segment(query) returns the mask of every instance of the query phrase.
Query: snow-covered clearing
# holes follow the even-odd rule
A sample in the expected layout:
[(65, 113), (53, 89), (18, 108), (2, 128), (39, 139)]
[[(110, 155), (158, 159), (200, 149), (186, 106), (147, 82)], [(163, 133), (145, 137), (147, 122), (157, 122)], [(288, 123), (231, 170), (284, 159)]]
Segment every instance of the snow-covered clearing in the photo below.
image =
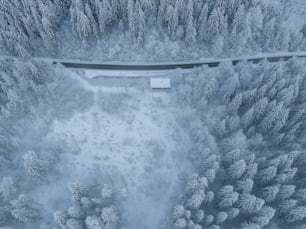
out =
[[(69, 175), (58, 179), (54, 184), (67, 183), (67, 178), (72, 182), (79, 182), (90, 185), (92, 180), (106, 179), (120, 191), (123, 219), (131, 229), (154, 229), (161, 228), (160, 223), (172, 206), (169, 202), (172, 198), (179, 185), (180, 175), (186, 171), (190, 171), (188, 161), (185, 157), (189, 149), (189, 138), (176, 121), (176, 115), (181, 112), (181, 108), (176, 107), (171, 103), (170, 96), (167, 92), (153, 92), (147, 87), (138, 88), (110, 87), (103, 86), (103, 82), (93, 83), (75, 73), (71, 72), (76, 81), (81, 84), (83, 89), (91, 93), (94, 101), (92, 106), (84, 111), (75, 113), (67, 119), (56, 119), (52, 121), (49, 131), (44, 140), (50, 142), (57, 142), (64, 141), (68, 148), (73, 150), (64, 153), (60, 167)], [(48, 205), (53, 201), (45, 197), (41, 199)], [(65, 188), (61, 191), (69, 192)], [(36, 192), (43, 192), (42, 189)]]

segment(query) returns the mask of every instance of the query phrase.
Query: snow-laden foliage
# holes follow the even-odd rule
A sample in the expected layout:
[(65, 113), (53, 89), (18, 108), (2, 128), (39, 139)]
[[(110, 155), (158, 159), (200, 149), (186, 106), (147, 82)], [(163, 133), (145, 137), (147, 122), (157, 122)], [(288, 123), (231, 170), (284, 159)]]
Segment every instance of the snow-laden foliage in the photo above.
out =
[(38, 92), (39, 88), (43, 81), (43, 78), (39, 69), (39, 63), (35, 63), (31, 58), (26, 61), (22, 61), (18, 60), (10, 61), (0, 60), (0, 112), (0, 116), (10, 116), (13, 112), (15, 116), (17, 113), (22, 114), (30, 114), (30, 105), (24, 97), (31, 98), (32, 102), (34, 101), (33, 95)]
[[(305, 224), (305, 186), (306, 150), (304, 141), (305, 137), (305, 101), (306, 83), (305, 71), (301, 61), (294, 59), (285, 64), (270, 64), (263, 62), (258, 65), (240, 64), (234, 68), (225, 64), (216, 71), (200, 70), (196, 79), (191, 81), (183, 75), (183, 80), (177, 81), (177, 91), (173, 94), (178, 96), (178, 102), (183, 100), (186, 105), (194, 107), (200, 117), (200, 124), (206, 127), (200, 131), (191, 124), (190, 128), (196, 147), (192, 152), (198, 160), (193, 163), (198, 172), (188, 179), (181, 203), (173, 209), (174, 228), (302, 228)], [(220, 110), (213, 118), (204, 113), (211, 109)], [(184, 222), (184, 226), (178, 227), (178, 222)], [(185, 212), (191, 212), (191, 216), (186, 217)]]
[[(289, 28), (283, 15), (288, 13), (286, 1), (276, 1), (254, 0), (250, 1), (238, 0), (204, 0), (200, 1), (190, 0), (162, 0), (158, 1), (152, 0), (47, 0), (34, 1), (20, 0), (1, 0), (0, 19), (0, 43), (3, 48), (16, 55), (26, 56), (30, 53), (40, 53), (43, 49), (37, 50), (37, 42), (42, 45), (52, 54), (62, 53), (60, 49), (62, 42), (73, 39), (81, 41), (86, 47), (94, 47), (110, 35), (118, 31), (125, 35), (122, 39), (125, 43), (129, 41), (139, 47), (143, 47), (146, 43), (146, 39), (151, 41), (152, 31), (158, 31), (153, 34), (153, 39), (162, 39), (167, 45), (154, 47), (150, 52), (163, 53), (162, 48), (181, 55), (188, 55), (188, 52), (177, 50), (177, 41), (186, 46), (189, 52), (196, 53), (198, 48), (203, 53), (215, 56), (226, 55), (240, 55), (246, 52), (290, 51), (305, 50), (305, 39), (303, 35), (303, 27), (299, 26)], [(164, 53), (162, 58), (167, 58), (168, 53)], [(111, 43), (111, 38), (106, 41)], [(115, 50), (119, 47), (111, 47)], [(127, 57), (132, 53), (126, 53)], [(121, 46), (120, 51), (124, 51)]]
[[(171, 221), (173, 228), (216, 228), (304, 228), (306, 223), (306, 191), (305, 182), (306, 152), (305, 144), (306, 112), (306, 88), (305, 61), (293, 59), (283, 63), (271, 63), (264, 61), (257, 63), (224, 63), (215, 69), (199, 68), (188, 73), (176, 71), (169, 97), (169, 105), (183, 112), (173, 112), (173, 120), (167, 124), (156, 111), (137, 109), (136, 104), (153, 106), (162, 101), (163, 97), (141, 103), (136, 101), (125, 104), (128, 91), (117, 97), (112, 94), (101, 96), (102, 90), (91, 81), (75, 76), (80, 72), (67, 72), (59, 66), (46, 66), (33, 60), (30, 55), (43, 50), (36, 48), (42, 44), (52, 53), (56, 54), (58, 45), (67, 38), (62, 33), (68, 28), (75, 34), (67, 40), (77, 40), (87, 47), (93, 47), (113, 32), (124, 31), (124, 39), (131, 39), (137, 48), (146, 46), (147, 31), (152, 28), (170, 43), (182, 42), (191, 46), (200, 47), (215, 55), (226, 55), (241, 54), (246, 50), (261, 51), (287, 50), (292, 51), (303, 49), (305, 43), (300, 31), (286, 30), (281, 25), (285, 5), (280, 1), (206, 1), (100, 0), (53, 1), (0, 0), (0, 47), (11, 55), (20, 55), (20, 60), (0, 61), (0, 228), (53, 228), (78, 229), (121, 228), (122, 215), (138, 220), (150, 214), (151, 223), (158, 227), (161, 219), (170, 219), (165, 210), (171, 201), (163, 196), (180, 198), (180, 202), (174, 208)], [(180, 146), (189, 157), (193, 168), (186, 166), (186, 173), (195, 172), (185, 184), (185, 190), (178, 190), (176, 182), (180, 174), (169, 175), (165, 168), (179, 168), (171, 164), (174, 157), (167, 155), (167, 165), (160, 169), (163, 154), (166, 149), (181, 160), (185, 159), (178, 150)], [(86, 135), (76, 136), (78, 132), (88, 131), (98, 133), (104, 128), (121, 130), (121, 123), (117, 126), (103, 118), (113, 115), (117, 122), (126, 123), (127, 132), (140, 131), (149, 121), (149, 131), (135, 134), (142, 141), (148, 141), (145, 148), (129, 147), (135, 139), (124, 136), (122, 141), (116, 141), (122, 134), (105, 133), (88, 139)], [(123, 212), (115, 196), (117, 187), (152, 178), (147, 174), (153, 174), (156, 186), (152, 187), (147, 184), (127, 191), (136, 191), (139, 195), (129, 199), (129, 212)], [(120, 153), (121, 147), (127, 147), (126, 156), (112, 165), (98, 163), (117, 158), (112, 154), (107, 155), (100, 153), (106, 146), (118, 148), (107, 151)], [(134, 161), (144, 164), (141, 172), (124, 180), (119, 172), (135, 172)], [(170, 148), (168, 142), (153, 144), (158, 135), (175, 138), (176, 148)], [(162, 202), (161, 213), (148, 204), (142, 204), (142, 200), (148, 200), (154, 192), (159, 194), (158, 198), (153, 198), (147, 203)], [(114, 189), (108, 185), (100, 186), (106, 176), (115, 184)], [(116, 166), (127, 161), (132, 165), (117, 172)], [(151, 149), (155, 156), (141, 158), (136, 150), (145, 156)], [(132, 128), (137, 115), (141, 116), (138, 128)], [(141, 138), (150, 132), (154, 134), (152, 139)], [(124, 113), (128, 106), (132, 106), (133, 112)], [(166, 128), (175, 130), (163, 135)], [(88, 112), (92, 122), (86, 124)], [(158, 125), (150, 125), (160, 117)], [(185, 132), (178, 136), (172, 132)], [(142, 87), (141, 96), (147, 92)], [(79, 119), (69, 120), (79, 114)], [(65, 193), (71, 192), (72, 200)], [(76, 181), (66, 186), (69, 180)], [(77, 158), (79, 153), (84, 153), (82, 157)], [(85, 122), (77, 123), (80, 118)], [(63, 125), (68, 119), (69, 125)], [(54, 206), (60, 210), (54, 212)], [(154, 119), (147, 119), (150, 114)], [(186, 165), (180, 161), (179, 166)]]
[(57, 160), (56, 155), (57, 157), (56, 152), (40, 153), (40, 155), (39, 155), (33, 151), (30, 151), (24, 155), (24, 165), (26, 170), (29, 174), (30, 175), (36, 178), (42, 178), (48, 171), (52, 169)]
[(63, 229), (77, 229), (81, 228), (96, 229), (102, 228), (113, 229), (120, 228), (120, 219), (119, 210), (114, 205), (115, 196), (113, 194), (112, 188), (108, 185), (104, 185), (101, 192), (101, 195), (97, 197), (91, 197), (90, 193), (92, 193), (97, 190), (91, 189), (89, 190), (88, 188), (82, 185), (74, 183), (70, 183), (68, 186), (70, 191), (72, 194), (72, 198), (74, 205), (69, 207), (67, 211), (57, 210), (59, 211), (54, 212), (54, 220), (59, 227)]
[(19, 225), (25, 223), (33, 222), (38, 220), (40, 218), (39, 205), (32, 200), (29, 195), (25, 194), (20, 194), (17, 198), (12, 200), (8, 203), (7, 201), (4, 201), (3, 205), (1, 205), (0, 210), (0, 224), (1, 226), (12, 225)]
[[(245, 157), (246, 169), (242, 176), (233, 180), (232, 176), (227, 172), (228, 166), (223, 166), (216, 170), (216, 179), (212, 181), (206, 186), (201, 186), (202, 193), (205, 198), (197, 198), (197, 205), (190, 206), (189, 202), (199, 193), (195, 190), (191, 190), (187, 188), (186, 195), (182, 203), (174, 208), (173, 217), (175, 220), (175, 225), (183, 220), (188, 224), (198, 224), (202, 226), (215, 224), (225, 228), (241, 225), (241, 228), (248, 228), (247, 225), (252, 225), (261, 228), (272, 223), (279, 223), (278, 228), (288, 228), (293, 226), (302, 224), (305, 217), (305, 203), (300, 193), (303, 193), (305, 185), (301, 181), (305, 179), (305, 174), (304, 172), (306, 165), (304, 160), (306, 151), (293, 151), (276, 157), (261, 159), (253, 158), (250, 160), (248, 155), (241, 152), (241, 158)], [(263, 176), (269, 176), (270, 171), (266, 169), (270, 167), (271, 161), (277, 161), (281, 162), (275, 167), (276, 171), (275, 175), (268, 182)], [(247, 171), (255, 164), (259, 169), (254, 175), (252, 179)], [(215, 197), (211, 201), (211, 198), (207, 198), (205, 194), (213, 192)], [(205, 174), (196, 175), (197, 179), (205, 179)], [(196, 182), (193, 175), (189, 182), (196, 186)], [(185, 211), (191, 211), (191, 217), (186, 218)], [(253, 184), (250, 189), (247, 179)], [(243, 183), (246, 187), (245, 189), (240, 188)], [(289, 171), (296, 170), (294, 175)], [(284, 155), (287, 156), (284, 162)], [(293, 161), (288, 163), (288, 159)], [(221, 159), (220, 163), (225, 163)], [(265, 179), (264, 184), (261, 179)]]

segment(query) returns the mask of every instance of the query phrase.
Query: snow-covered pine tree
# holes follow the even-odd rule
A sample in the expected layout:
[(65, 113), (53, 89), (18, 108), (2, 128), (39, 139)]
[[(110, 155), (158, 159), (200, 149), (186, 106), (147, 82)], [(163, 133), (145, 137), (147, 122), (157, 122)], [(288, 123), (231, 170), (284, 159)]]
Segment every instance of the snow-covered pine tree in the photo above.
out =
[(222, 187), (218, 193), (218, 197), (220, 201), (219, 202), (219, 207), (222, 208), (227, 208), (231, 207), (235, 203), (238, 201), (239, 195), (236, 191), (235, 193), (234, 190), (233, 186), (227, 185), (223, 187)]
[(73, 30), (76, 34), (80, 40), (82, 40), (85, 45), (88, 41), (89, 41), (92, 30), (89, 18), (88, 17), (85, 13), (85, 8), (84, 4), (82, 0), (77, 0), (72, 2), (70, 9), (70, 18)]
[(185, 31), (185, 40), (188, 45), (193, 44), (195, 43), (196, 39), (196, 29), (194, 25), (194, 21), (193, 10), (194, 6), (193, 1), (195, 0), (188, 0), (185, 14), (186, 22), (185, 21), (186, 26)]
[(0, 198), (4, 201), (9, 201), (10, 197), (16, 193), (17, 191), (16, 187), (15, 186), (16, 180), (14, 178), (10, 177), (2, 177), (2, 180), (0, 182)]
[(71, 184), (68, 184), (69, 189), (73, 195), (73, 200), (78, 201), (80, 201), (82, 197), (84, 197), (88, 196), (88, 189), (84, 186), (79, 184), (73, 183), (69, 183)]
[(229, 176), (230, 179), (235, 180), (239, 179), (243, 174), (244, 173), (246, 168), (246, 164), (244, 160), (240, 160), (231, 165), (230, 166), (227, 170), (227, 172)]
[(198, 40), (202, 42), (208, 41), (207, 25), (208, 19), (208, 5), (206, 4), (204, 4), (202, 8), (201, 12), (198, 19), (198, 24), (197, 28), (198, 32), (197, 34), (198, 36)]
[(178, 39), (177, 38), (177, 32), (179, 25), (179, 12), (180, 8), (179, 1), (176, 1), (174, 8), (171, 9), (173, 10), (169, 10), (170, 14), (169, 16), (168, 31), (170, 35), (170, 37), (174, 40)]
[(143, 46), (144, 42), (145, 31), (145, 27), (146, 19), (143, 11), (139, 0), (136, 0), (134, 14), (135, 19), (136, 23), (135, 28), (136, 28), (134, 40), (138, 47), (139, 47)]
[(243, 178), (239, 180), (238, 180), (235, 185), (235, 190), (236, 190), (240, 193), (251, 193), (254, 185), (254, 181), (251, 179), (247, 178)]
[(66, 228), (69, 229), (82, 229), (84, 228), (83, 225), (82, 221), (79, 221), (81, 220), (70, 218), (72, 219), (68, 219), (66, 223)]
[(41, 177), (45, 174), (47, 169), (45, 161), (44, 161), (41, 159), (39, 157), (34, 151), (31, 151), (24, 155), (24, 165), (26, 170), (31, 176), (36, 177)]
[(239, 196), (239, 199), (237, 203), (238, 209), (239, 207), (240, 212), (247, 213), (247, 214), (254, 213), (258, 211), (262, 208), (264, 204), (264, 200), (261, 199), (256, 197), (255, 195), (247, 194), (243, 194)]
[(286, 220), (289, 222), (293, 222), (300, 221), (306, 218), (306, 207), (304, 206), (298, 206), (300, 207), (296, 207), (290, 210), (286, 216)]
[(10, 201), (12, 208), (11, 213), (15, 219), (19, 220), (18, 221), (26, 223), (27, 222), (32, 222), (36, 220), (40, 217), (40, 214), (38, 210), (34, 207), (34, 203), (31, 198), (27, 195), (26, 194), (22, 194), (18, 196), (18, 199)]
[(273, 186), (268, 186), (263, 188), (261, 192), (260, 197), (267, 203), (271, 202), (275, 200), (277, 195), (279, 191), (279, 186), (277, 185), (271, 185)]
[(54, 212), (53, 217), (55, 222), (59, 227), (64, 228), (66, 227), (66, 222), (68, 218), (68, 216), (65, 212), (61, 211), (57, 210), (59, 211)]
[(272, 209), (274, 208), (268, 206), (264, 206), (264, 207), (260, 209), (256, 215), (252, 217), (250, 221), (255, 224), (261, 226), (259, 227), (263, 227), (269, 224), (270, 220), (274, 217), (275, 213), (275, 209)]
[(86, 2), (84, 6), (85, 14), (87, 17), (90, 23), (91, 30), (90, 39), (98, 39), (99, 37), (99, 30), (98, 25), (96, 21), (96, 18), (94, 17), (94, 13), (89, 4), (87, 3)]
[(117, 208), (114, 206), (109, 206), (111, 207), (106, 207), (102, 209), (101, 217), (103, 222), (107, 225), (111, 226), (112, 228), (116, 228), (116, 227), (119, 222), (119, 217)]

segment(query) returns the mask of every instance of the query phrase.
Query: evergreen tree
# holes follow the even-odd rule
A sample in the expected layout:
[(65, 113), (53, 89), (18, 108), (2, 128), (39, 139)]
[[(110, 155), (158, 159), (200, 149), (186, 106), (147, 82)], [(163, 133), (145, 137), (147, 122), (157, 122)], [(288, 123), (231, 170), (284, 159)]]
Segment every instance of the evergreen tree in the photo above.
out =
[(290, 210), (295, 208), (297, 203), (297, 200), (291, 199), (286, 199), (288, 200), (279, 201), (278, 206), (277, 204), (278, 209), (278, 213), (279, 215), (283, 215), (289, 212)]
[(202, 190), (198, 191), (199, 192), (193, 194), (187, 201), (187, 205), (190, 209), (194, 209), (194, 210), (199, 208), (203, 202), (205, 198), (205, 195), (204, 190)]
[(204, 4), (199, 17), (198, 20), (198, 40), (203, 42), (208, 40), (207, 26), (208, 16), (208, 5), (206, 4)]
[(38, 157), (38, 155), (33, 151), (31, 151), (24, 155), (24, 165), (26, 170), (31, 176), (36, 177), (38, 178), (43, 176), (46, 172), (46, 168), (47, 169), (45, 161), (44, 161)]
[(183, 218), (179, 218), (181, 219), (177, 219), (174, 224), (174, 228), (177, 229), (181, 229), (186, 228), (187, 224), (186, 220)]
[(186, 23), (185, 36), (185, 40), (187, 44), (191, 44), (195, 43), (196, 39), (196, 29), (194, 25), (193, 10), (194, 6), (193, 5), (193, 0), (188, 0), (187, 5), (186, 16), (186, 20), (185, 25)]
[(78, 37), (80, 39), (85, 43), (89, 40), (90, 36), (90, 35), (92, 31), (89, 19), (87, 15), (85, 14), (85, 10), (84, 3), (81, 1), (83, 0), (75, 0), (77, 1), (73, 1), (70, 9), (71, 19), (72, 26), (74, 31)]
[(61, 211), (56, 211), (53, 216), (54, 220), (58, 226), (62, 227), (60, 228), (65, 228), (66, 223), (68, 216), (65, 212)]
[(173, 7), (171, 11), (170, 9), (169, 21), (168, 26), (168, 31), (172, 39), (175, 40), (177, 37), (177, 32), (179, 25), (179, 1), (177, 1), (174, 8)]
[(89, 229), (94, 229), (103, 228), (103, 225), (101, 221), (98, 217), (94, 216), (88, 216), (86, 219), (85, 224), (86, 222), (86, 227)]
[(68, 215), (70, 218), (81, 219), (83, 218), (83, 212), (81, 208), (82, 207), (76, 206), (72, 206), (74, 207), (70, 207), (68, 210)]
[(276, 176), (277, 172), (277, 168), (272, 166), (261, 170), (257, 173), (256, 178), (257, 179), (259, 183), (264, 185), (267, 184), (272, 181), (275, 176)]
[(11, 207), (9, 206), (1, 206), (0, 209), (0, 226), (5, 225), (11, 222), (12, 221), (12, 217), (13, 217), (10, 211), (11, 211)]
[(265, 200), (265, 202), (269, 202), (274, 201), (279, 191), (279, 187), (276, 185), (272, 186), (270, 186), (264, 187), (262, 191), (261, 198)]
[(109, 207), (103, 208), (102, 210), (101, 217), (104, 223), (116, 226), (117, 225), (119, 221), (119, 217), (117, 209), (113, 206), (111, 206)]
[(240, 160), (236, 162), (230, 166), (227, 170), (228, 173), (230, 178), (233, 180), (239, 179), (243, 174), (244, 173), (246, 168), (246, 164), (244, 160)]
[(82, 200), (80, 199), (83, 197), (89, 196), (88, 195), (88, 191), (86, 187), (85, 186), (73, 183), (69, 183), (71, 184), (68, 184), (69, 189), (73, 195), (73, 199), (76, 201)]
[(225, 212), (220, 212), (216, 215), (215, 219), (215, 223), (218, 224), (224, 223), (227, 219), (228, 218), (228, 214)]
[(241, 212), (248, 213), (253, 213), (258, 211), (262, 208), (264, 204), (264, 200), (261, 199), (256, 197), (255, 195), (247, 194), (241, 194), (237, 203), (238, 207)]
[(196, 223), (202, 223), (204, 219), (205, 215), (204, 211), (202, 210), (198, 210), (193, 214), (193, 218)]
[(260, 229), (262, 228), (258, 225), (253, 223), (243, 223), (241, 226), (242, 229)]
[(204, 225), (211, 225), (214, 221), (214, 217), (212, 215), (208, 215), (206, 218), (204, 223), (206, 224)]
[(292, 209), (289, 211), (287, 217), (286, 215), (286, 219), (288, 222), (292, 222), (299, 221), (305, 218), (306, 216), (306, 207), (302, 206), (298, 207), (296, 207)]
[(306, 200), (306, 188), (301, 188), (303, 189), (299, 189), (294, 192), (294, 198), (298, 200), (298, 201), (302, 201), (305, 202)]
[(281, 200), (288, 199), (290, 198), (295, 191), (295, 185), (282, 185), (282, 187), (281, 185), (277, 194), (277, 199)]
[(242, 179), (237, 181), (235, 187), (235, 189), (241, 193), (251, 193), (251, 192), (253, 188), (254, 183), (253, 180), (252, 180), (248, 178), (244, 178)]
[(242, 104), (242, 94), (240, 93), (238, 93), (230, 102), (227, 107), (228, 113), (231, 114), (237, 114), (237, 113), (239, 109)]
[(219, 191), (218, 196), (220, 200), (219, 204), (220, 208), (228, 208), (232, 206), (233, 204), (237, 202), (239, 195), (237, 192), (234, 192), (233, 186), (228, 185), (226, 186), (225, 186)]
[(18, 220), (22, 222), (32, 222), (36, 220), (40, 217), (40, 215), (39, 211), (35, 208), (33, 207), (34, 203), (28, 195), (22, 194), (18, 196), (18, 199), (14, 200), (13, 200), (10, 202), (12, 206), (11, 214)]
[(174, 207), (173, 212), (173, 218), (176, 219), (180, 218), (184, 215), (185, 211), (184, 206), (182, 205), (178, 205)]
[(145, 20), (146, 22), (145, 16), (140, 4), (139, 0), (137, 0), (135, 6), (135, 17), (137, 18), (136, 35), (135, 40), (136, 38), (136, 44), (139, 46), (143, 46), (144, 42), (145, 30)]
[(238, 208), (231, 208), (227, 211), (228, 219), (231, 220), (235, 218), (239, 215), (240, 212)]
[(274, 217), (275, 213), (275, 211), (272, 207), (266, 206), (264, 206), (258, 213), (257, 215), (251, 218), (251, 222), (252, 222), (260, 226), (261, 227), (263, 227), (269, 224), (270, 220)]
[(11, 177), (3, 177), (0, 183), (0, 198), (4, 200), (4, 201), (8, 201), (12, 195), (16, 193), (17, 189), (16, 190), (15, 184), (16, 180)]
[(82, 221), (75, 219), (68, 219), (66, 223), (66, 228), (69, 229), (82, 229), (84, 228), (82, 222)]

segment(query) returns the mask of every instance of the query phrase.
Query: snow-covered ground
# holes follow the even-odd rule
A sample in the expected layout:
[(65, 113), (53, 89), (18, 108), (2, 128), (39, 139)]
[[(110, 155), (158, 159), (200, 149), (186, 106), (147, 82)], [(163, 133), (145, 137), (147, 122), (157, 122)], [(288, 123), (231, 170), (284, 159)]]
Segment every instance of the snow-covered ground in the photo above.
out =
[(47, 197), (42, 195), (38, 202), (50, 206), (60, 208), (59, 199), (69, 195), (66, 182), (74, 182), (92, 185), (96, 179), (107, 180), (115, 186), (123, 200), (120, 204), (123, 220), (130, 229), (158, 229), (162, 227), (160, 224), (173, 205), (169, 203), (177, 191), (181, 174), (191, 170), (186, 155), (189, 150), (189, 138), (176, 121), (176, 116), (180, 113), (182, 108), (174, 106), (171, 101), (170, 96), (167, 92), (153, 92), (146, 86), (141, 87), (103, 86), (103, 81), (94, 83), (82, 76), (70, 71), (72, 78), (86, 91), (93, 97), (93, 102), (89, 109), (73, 113), (71, 117), (63, 119), (55, 119), (50, 123), (49, 130), (43, 140), (47, 142), (65, 142), (65, 148), (71, 149), (64, 153), (58, 166), (66, 176), (58, 177), (52, 184), (38, 188), (34, 195), (38, 196), (46, 190), (53, 190), (58, 194)]

